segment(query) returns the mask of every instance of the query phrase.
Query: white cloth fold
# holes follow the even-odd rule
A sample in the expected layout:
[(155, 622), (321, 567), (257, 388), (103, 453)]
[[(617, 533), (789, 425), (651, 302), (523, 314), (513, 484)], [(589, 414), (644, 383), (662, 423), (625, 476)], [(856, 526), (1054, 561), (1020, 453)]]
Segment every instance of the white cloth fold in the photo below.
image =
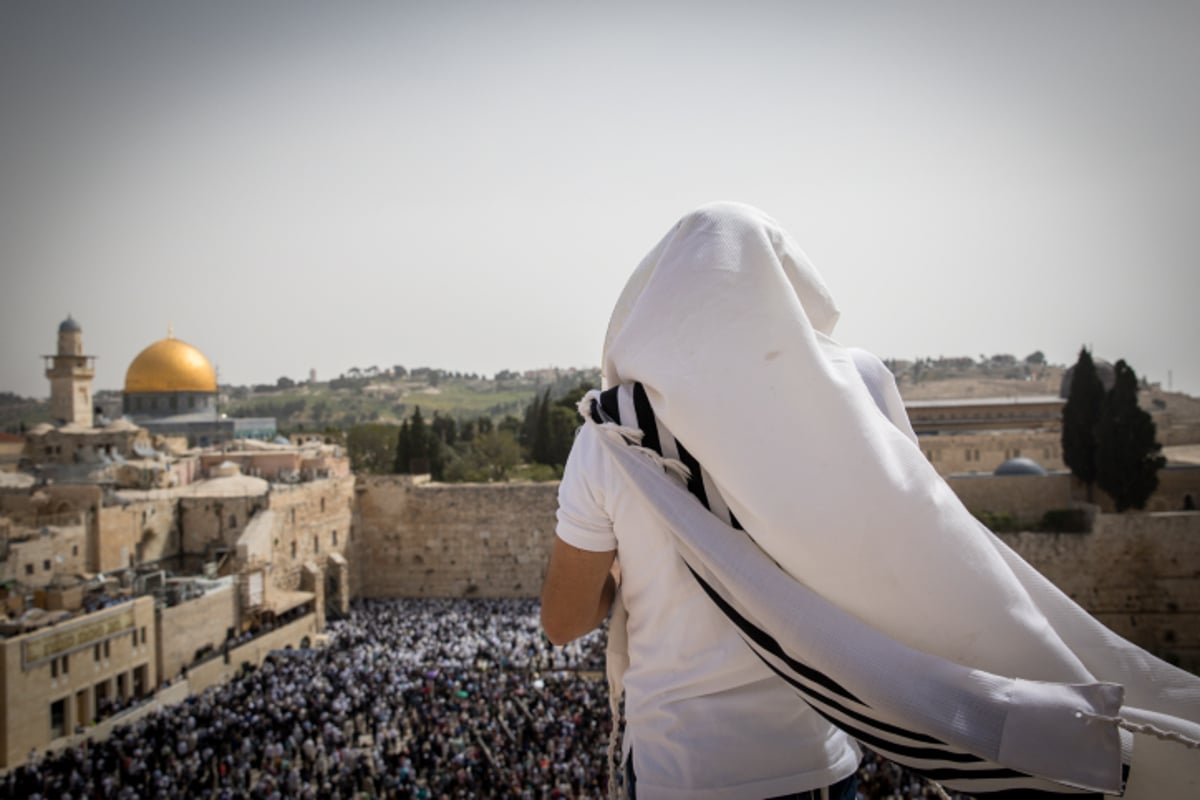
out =
[[(971, 516), (905, 433), (882, 413), (859, 377), (851, 354), (830, 337), (839, 314), (823, 281), (789, 237), (767, 215), (746, 206), (717, 203), (684, 217), (638, 267), (617, 304), (608, 332), (603, 367), (606, 384), (642, 382), (655, 414), (699, 461), (750, 538), (700, 522), (694, 501), (649, 463), (633, 483), (663, 507), (663, 522), (677, 532), (689, 565), (741, 614), (810, 661), (829, 658), (828, 674), (885, 716), (933, 713), (925, 732), (992, 762), (1071, 785), (1112, 792), (1118, 789), (1122, 748), (1115, 726), (1094, 719), (1115, 716), (1121, 699), (1107, 683), (1124, 687), (1124, 716), (1144, 714), (1183, 734), (1195, 736), (1200, 720), (1200, 679), (1165, 664), (1106, 630), (1033, 570)], [(1200, 757), (1179, 745), (1136, 736), (1128, 797), (1200, 797)], [(764, 563), (787, 581), (764, 596)], [(960, 691), (986, 698), (982, 706), (954, 701)], [(631, 451), (615, 457), (635, 471), (639, 456)], [(860, 648), (875, 640), (869, 650), (880, 663), (864, 665)], [(848, 651), (839, 648), (839, 631), (855, 631)], [(781, 613), (801, 595), (804, 614)], [(956, 743), (957, 728), (985, 740)], [(827, 620), (819, 637), (807, 626), (818, 617)], [(727, 552), (718, 531), (740, 547)], [(760, 563), (748, 576), (740, 573), (748, 563)]]

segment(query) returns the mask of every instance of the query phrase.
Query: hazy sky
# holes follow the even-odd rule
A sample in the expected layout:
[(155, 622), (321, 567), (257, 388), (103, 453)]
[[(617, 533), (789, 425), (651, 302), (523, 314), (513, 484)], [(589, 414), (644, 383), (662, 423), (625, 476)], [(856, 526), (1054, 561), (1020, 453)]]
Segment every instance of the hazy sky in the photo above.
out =
[(679, 216), (701, 203), (727, 198), (757, 205), (782, 222), (822, 271), (843, 311), (838, 339), (892, 357), (1044, 352), (1054, 362), (1069, 363), (1084, 342), (1102, 359), (1126, 358), (1142, 376), (1200, 395), (1200, 2), (685, 3), (363, 2), (29, 2), (0, 3), (0, 390), (47, 396), (40, 355), (54, 351), (57, 324), (70, 312), (83, 327), (85, 352), (98, 355), (96, 389), (121, 389), (129, 361), (168, 330), (201, 349), (231, 384), (335, 376), (352, 366), (426, 365), (471, 372), (598, 364), (608, 313), (631, 269)]

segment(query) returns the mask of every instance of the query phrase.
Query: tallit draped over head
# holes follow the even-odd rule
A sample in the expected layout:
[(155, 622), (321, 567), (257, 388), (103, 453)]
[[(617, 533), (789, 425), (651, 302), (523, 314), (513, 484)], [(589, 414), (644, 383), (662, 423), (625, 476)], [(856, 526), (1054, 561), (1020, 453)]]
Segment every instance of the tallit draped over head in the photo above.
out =
[[(743, 204), (721, 203), (703, 207), (679, 220), (636, 269), (615, 306), (605, 342), (603, 377), (606, 384), (642, 383), (656, 415), (702, 464), (747, 534), (795, 583), (899, 645), (973, 670), (1030, 681), (1091, 685), (1114, 683), (1124, 687), (1124, 715), (1168, 722), (1194, 738), (1200, 730), (1200, 681), (1160, 661), (1109, 632), (1048, 583), (973, 518), (906, 433), (880, 407), (903, 409), (893, 383), (884, 404), (871, 396), (849, 352), (831, 337), (840, 312), (823, 280), (791, 238), (767, 215)], [(1050, 776), (1112, 791), (1119, 784), (1121, 743), (1114, 727), (1097, 764), (1083, 769), (1089, 775)], [(1196, 768), (1171, 760), (1182, 746), (1136, 737), (1129, 790), (1136, 796), (1141, 762), (1167, 764), (1167, 770)], [(1195, 787), (1196, 775), (1178, 785)], [(1132, 743), (1125, 732), (1126, 759)]]

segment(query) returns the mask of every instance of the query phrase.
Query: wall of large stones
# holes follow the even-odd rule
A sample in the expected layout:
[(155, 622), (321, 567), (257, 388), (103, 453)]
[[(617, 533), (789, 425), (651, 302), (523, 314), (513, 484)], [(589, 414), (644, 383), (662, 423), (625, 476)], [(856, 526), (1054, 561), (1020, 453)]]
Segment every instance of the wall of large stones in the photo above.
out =
[(1040, 521), (1046, 511), (1071, 507), (1075, 501), (1072, 479), (1068, 473), (1045, 476), (994, 476), (988, 475), (947, 477), (946, 481), (966, 507), (975, 513), (1008, 514), (1018, 521), (1032, 525)]
[[(1008, 513), (1023, 523), (1033, 524), (1039, 522), (1046, 511), (1066, 508), (1087, 500), (1086, 488), (1065, 472), (1046, 476), (1016, 476), (960, 475), (946, 477), (947, 482), (966, 506), (974, 512)], [(1144, 510), (1149, 512), (1182, 510), (1186, 496), (1190, 494), (1195, 504), (1200, 504), (1200, 467), (1187, 467), (1161, 469), (1158, 474), (1159, 486), (1148, 501)], [(1113, 513), (1115, 508), (1110, 498), (1101, 490), (1095, 489), (1090, 500), (1104, 512)]]
[(102, 508), (99, 513), (98, 562), (94, 571), (107, 572), (126, 567), (133, 563), (153, 562), (175, 554), (177, 547), (177, 501), (165, 493), (147, 493), (146, 497)]
[[(361, 477), (358, 486), (359, 514), (354, 553), (361, 596), (537, 597), (553, 535), (557, 484), (489, 485), (425, 485), (401, 476)], [(1153, 514), (1100, 515), (1092, 534), (1020, 533), (1003, 537), (1022, 555), (1082, 605), (1127, 638), (1190, 669), (1200, 670), (1200, 512)], [(969, 507), (1040, 519), (1042, 511), (1071, 505), (1071, 480), (1065, 476), (956, 479), (950, 482)]]
[(354, 477), (348, 476), (290, 485), (273, 484), (269, 497), (269, 507), (274, 513), (276, 523), (272, 538), (273, 563), (277, 566), (273, 575), (273, 583), (280, 588), (293, 590), (299, 587), (301, 565), (312, 562), (324, 569), (330, 554), (336, 552), (346, 556), (351, 549), (352, 524), (354, 504)]
[(1154, 653), (1193, 672), (1200, 672), (1200, 512), (1174, 512), (1149, 514), (1098, 515), (1091, 534), (1003, 533), (999, 536), (1069, 596), (1120, 635)]
[(229, 630), (237, 628), (237, 596), (234, 586), (230, 585), (206, 592), (203, 596), (163, 609), (157, 617), (159, 654), (162, 679), (173, 678), (179, 675), (183, 666), (192, 662), (197, 652), (209, 644), (218, 650), (225, 642)]
[(259, 510), (267, 507), (267, 494), (254, 496), (194, 497), (179, 498), (178, 505), (182, 535), (181, 549), (184, 556), (211, 558), (216, 549), (233, 549), (238, 538), (252, 516)]
[(357, 487), (359, 517), (352, 563), (358, 570), (357, 582), (360, 596), (534, 597), (539, 594), (555, 522), (557, 484), (421, 484), (403, 476), (362, 476)]

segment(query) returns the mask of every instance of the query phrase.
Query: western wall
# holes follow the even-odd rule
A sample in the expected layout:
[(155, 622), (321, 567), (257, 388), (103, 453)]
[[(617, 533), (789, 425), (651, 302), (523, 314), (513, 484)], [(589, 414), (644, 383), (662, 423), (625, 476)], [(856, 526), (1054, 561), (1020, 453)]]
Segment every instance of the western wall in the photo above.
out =
[[(537, 597), (554, 531), (557, 484), (433, 484), (406, 476), (359, 476), (355, 489), (357, 496), (353, 561), (358, 597)], [(1192, 512), (1097, 514), (1091, 533), (1001, 533), (1001, 538), (1081, 605), (1118, 633), (1168, 660), (1193, 671), (1200, 671), (1200, 513)], [(951, 479), (951, 485), (972, 511), (1025, 508), (1020, 518), (1040, 518), (1041, 511), (1066, 507), (1078, 491), (1067, 475), (1032, 477)], [(1200, 469), (1174, 475), (1164, 490), (1173, 493), (1200, 489)]]

